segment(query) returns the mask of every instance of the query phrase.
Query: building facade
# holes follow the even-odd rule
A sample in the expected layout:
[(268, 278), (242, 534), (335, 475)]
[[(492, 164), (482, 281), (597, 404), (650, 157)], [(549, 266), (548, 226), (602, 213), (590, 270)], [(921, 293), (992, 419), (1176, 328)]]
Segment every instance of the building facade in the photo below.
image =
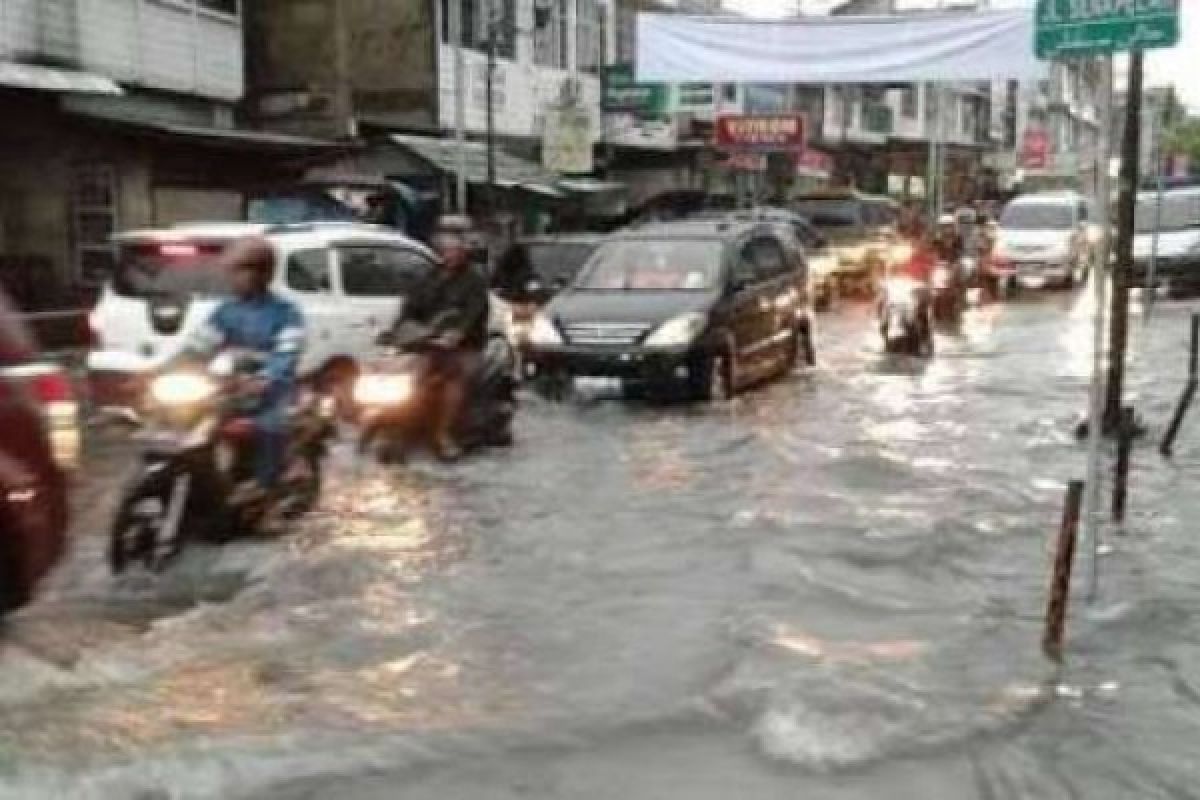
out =
[(241, 3), (231, 0), (0, 0), (0, 111), (7, 121), (0, 131), (0, 279), (24, 306), (63, 305), (94, 290), (113, 270), (115, 254), (111, 238), (118, 230), (195, 218), (240, 219), (246, 186), (276, 177), (271, 167), (304, 151), (307, 143), (243, 132), (235, 127), (235, 107), (244, 89)]

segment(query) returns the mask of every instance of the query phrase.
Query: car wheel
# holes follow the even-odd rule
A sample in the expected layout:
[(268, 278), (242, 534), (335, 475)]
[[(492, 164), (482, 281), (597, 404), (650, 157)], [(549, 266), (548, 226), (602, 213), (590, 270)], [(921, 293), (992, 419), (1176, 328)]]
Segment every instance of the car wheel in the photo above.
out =
[(703, 373), (704, 382), (701, 388), (701, 399), (714, 403), (720, 403), (730, 400), (734, 393), (734, 382), (733, 378), (735, 366), (728, 350), (722, 349), (710, 356), (706, 362), (706, 368)]
[(12, 528), (4, 524), (2, 508), (0, 510), (0, 615), (18, 608), (28, 601), (28, 593), (21, 579), (22, 571), (20, 565), (18, 550), (13, 539), (14, 534)]
[[(817, 362), (816, 355), (815, 337), (811, 320), (801, 325), (794, 340), (793, 346), (797, 348), (799, 356), (806, 367), (815, 367)], [(796, 362), (796, 355), (792, 356), (792, 363)]]

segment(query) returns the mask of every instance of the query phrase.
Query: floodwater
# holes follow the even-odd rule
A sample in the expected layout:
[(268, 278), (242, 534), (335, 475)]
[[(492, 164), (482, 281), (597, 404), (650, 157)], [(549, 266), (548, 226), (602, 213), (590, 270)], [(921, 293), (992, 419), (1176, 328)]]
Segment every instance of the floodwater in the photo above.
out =
[(701, 800), (732, 798), (1184, 798), (1200, 796), (1200, 623), (1192, 612), (1200, 600), (1200, 503), (1193, 488), (1200, 460), (1200, 416), (1187, 422), (1171, 463), (1152, 449), (1184, 380), (1188, 306), (1160, 304), (1149, 323), (1135, 315), (1132, 394), (1151, 432), (1135, 456), (1130, 518), (1124, 530), (1105, 529), (1098, 600), (1071, 609), (1066, 668), (1057, 671), (1039, 652), (1041, 613), (1065, 480), (1084, 476), (1084, 449), (1071, 434), (1086, 399), (1091, 334), (1086, 300), (1076, 293), (1049, 296), (974, 310), (929, 363), (880, 356), (868, 310), (852, 306), (822, 318), (821, 366), (714, 408), (640, 408), (602, 397), (523, 402), (517, 447), (449, 468), (426, 464), (390, 471), (335, 453), (323, 508), (287, 540), (191, 551), (167, 576), (111, 579), (102, 567), (103, 533), (129, 452), (110, 436), (93, 444), (92, 468), (79, 485), (75, 550), (41, 602), (12, 621), (0, 653), (0, 798), (417, 798)]

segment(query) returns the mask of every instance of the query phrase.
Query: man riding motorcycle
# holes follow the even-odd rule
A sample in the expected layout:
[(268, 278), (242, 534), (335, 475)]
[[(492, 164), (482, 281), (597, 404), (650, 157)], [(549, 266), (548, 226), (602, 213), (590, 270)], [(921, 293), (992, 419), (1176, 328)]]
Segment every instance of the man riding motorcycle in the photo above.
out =
[(216, 308), (207, 322), (187, 345), (185, 356), (210, 359), (220, 349), (233, 348), (250, 351), (264, 357), (265, 365), (260, 375), (250, 380), (243, 389), (254, 406), (254, 486), (238, 487), (241, 492), (269, 495), (278, 483), (287, 443), (287, 410), (295, 386), (297, 366), (305, 343), (304, 319), (293, 304), (269, 290), (274, 271), (275, 255), (269, 241), (260, 237), (248, 237), (232, 244), (223, 257), (230, 272), (233, 295)]
[(489, 309), (488, 285), (485, 279), (471, 264), (468, 244), (461, 232), (442, 228), (434, 232), (432, 243), (441, 260), (441, 269), (431, 275), (424, 285), (417, 290), (406, 307), (404, 317), (423, 324), (436, 326), (439, 332), (436, 348), (430, 353), (434, 373), (441, 388), (433, 442), (437, 453), (443, 460), (454, 461), (462, 455), (462, 449), (452, 433), (465, 404), (467, 384), (473, 371), (477, 368), (487, 340), (487, 324)]

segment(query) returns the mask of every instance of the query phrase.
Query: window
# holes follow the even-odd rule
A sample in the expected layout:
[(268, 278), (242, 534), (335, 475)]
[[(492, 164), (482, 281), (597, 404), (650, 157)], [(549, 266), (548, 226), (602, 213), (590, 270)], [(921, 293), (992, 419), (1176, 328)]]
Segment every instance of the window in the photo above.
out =
[(237, 16), (239, 12), (239, 0), (197, 0), (197, 3), (200, 8), (232, 16)]
[(73, 174), (72, 193), (72, 220), (75, 270), (78, 277), (85, 284), (96, 284), (107, 280), (113, 273), (116, 263), (116, 249), (111, 239), (117, 228), (117, 188), (115, 172), (109, 165), (79, 166)]
[(324, 249), (293, 252), (288, 258), (286, 269), (286, 285), (294, 291), (308, 293), (332, 293), (332, 284), (330, 274), (329, 251)]
[(607, 39), (605, 6), (598, 0), (578, 0), (577, 13), (577, 27), (578, 69), (586, 72), (597, 73), (605, 61), (604, 44)]
[(567, 5), (568, 0), (534, 0), (535, 14), (534, 37), (534, 51), (535, 63), (540, 66), (564, 69), (568, 68), (569, 46), (569, 21)]
[(424, 279), (432, 268), (432, 264), (421, 255), (412, 251), (381, 247), (353, 246), (339, 249), (343, 292), (348, 296), (369, 297), (400, 297), (410, 295)]
[[(515, 57), (515, 37), (516, 27), (515, 6), (516, 0), (457, 0), (461, 5), (461, 43), (463, 47), (479, 50), (486, 50), (490, 34), (495, 37), (496, 56), (511, 60)], [(441, 0), (442, 41), (452, 45), (450, 34), (450, 0)]]
[(918, 116), (917, 90), (915, 86), (909, 86), (901, 91), (901, 113), (904, 118), (911, 119), (916, 119)]
[(752, 240), (746, 245), (744, 258), (754, 266), (756, 280), (769, 280), (779, 277), (788, 271), (788, 260), (785, 252), (779, 241), (773, 238), (764, 236)]

